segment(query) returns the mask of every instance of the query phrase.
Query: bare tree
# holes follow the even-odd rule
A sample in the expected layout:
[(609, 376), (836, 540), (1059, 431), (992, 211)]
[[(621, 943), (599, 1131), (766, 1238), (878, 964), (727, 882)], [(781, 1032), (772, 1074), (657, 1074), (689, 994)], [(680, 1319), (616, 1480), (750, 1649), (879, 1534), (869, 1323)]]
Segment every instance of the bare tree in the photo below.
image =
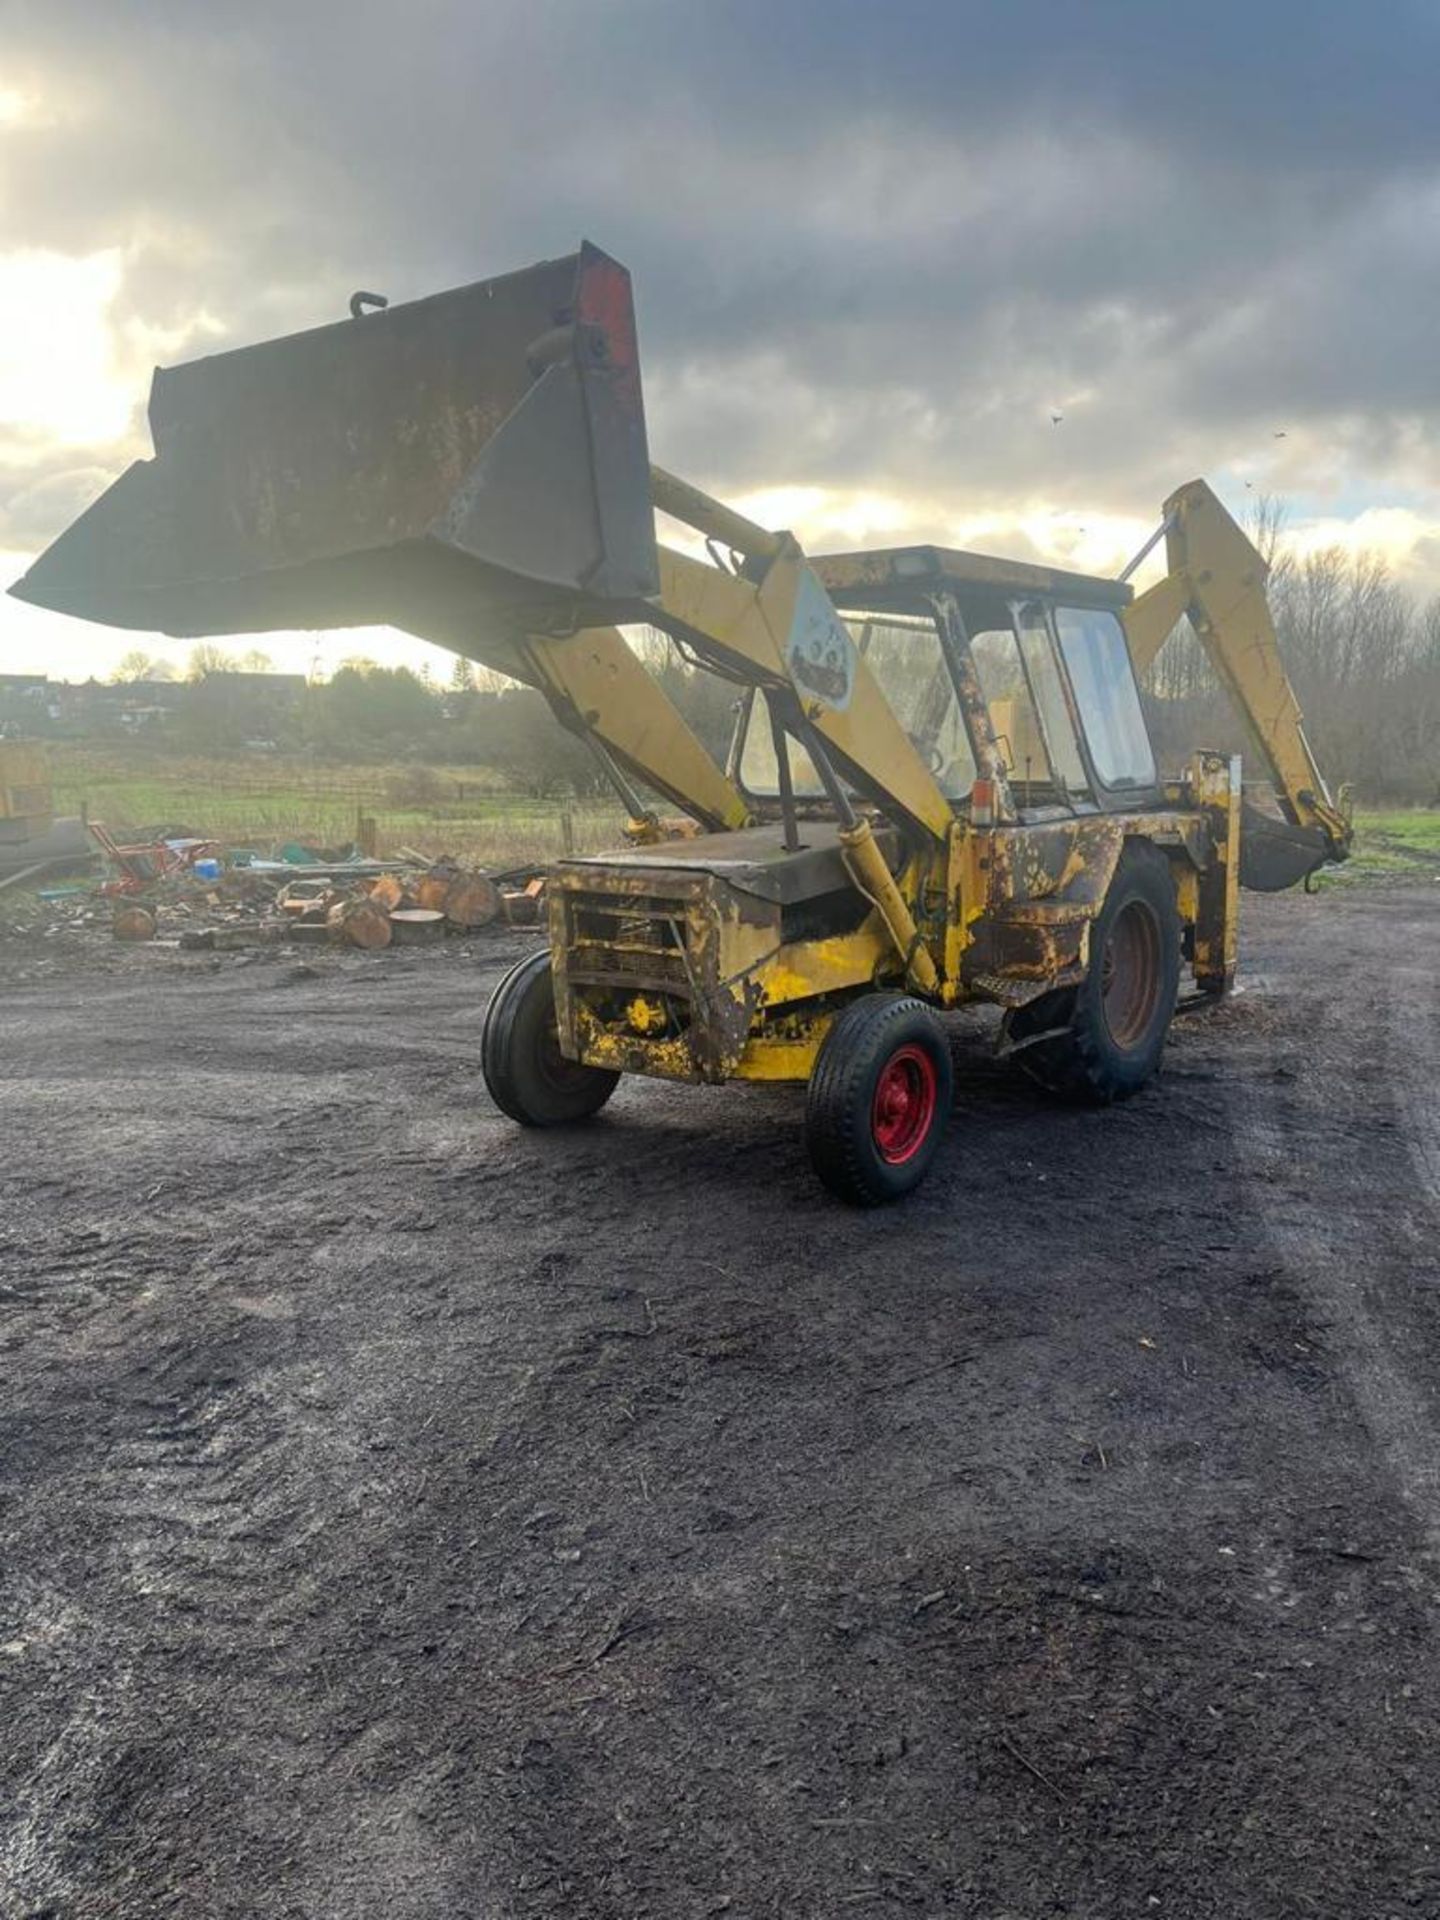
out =
[(235, 659), (211, 641), (200, 641), (192, 648), (188, 659), (186, 677), (191, 683), (197, 683), (214, 673), (235, 671)]
[(141, 681), (171, 681), (176, 677), (172, 663), (163, 656), (153, 655), (143, 649), (135, 648), (123, 655), (111, 676), (111, 684), (123, 684)]

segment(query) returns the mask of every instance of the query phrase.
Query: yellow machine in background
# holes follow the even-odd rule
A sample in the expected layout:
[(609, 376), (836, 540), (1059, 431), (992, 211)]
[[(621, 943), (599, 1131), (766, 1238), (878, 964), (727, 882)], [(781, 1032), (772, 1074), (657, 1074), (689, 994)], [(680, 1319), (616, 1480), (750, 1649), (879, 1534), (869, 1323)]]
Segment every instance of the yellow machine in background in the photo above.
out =
[[(546, 1127), (593, 1115), (625, 1072), (698, 1082), (740, 1078), (805, 1081), (811, 1161), (831, 1190), (860, 1205), (893, 1199), (919, 1184), (937, 1152), (951, 1093), (951, 1055), (938, 1012), (977, 999), (1003, 1008), (1005, 1045), (1038, 1082), (1064, 1097), (1103, 1102), (1133, 1093), (1157, 1068), (1183, 971), (1214, 994), (1234, 980), (1238, 885), (1284, 886), (1348, 851), (1349, 832), (1314, 765), (1275, 643), (1259, 554), (1201, 481), (1181, 489), (1164, 507), (1167, 577), (1139, 599), (1121, 582), (925, 546), (816, 557), (649, 463), (629, 275), (589, 246), (565, 260), (158, 374), (150, 410), (158, 457), (135, 465), (13, 589), (31, 600), (116, 624), (186, 635), (389, 620), (541, 690), (562, 723), (591, 746), (632, 815), (627, 847), (558, 865), (549, 892), (549, 942), (502, 981), (486, 1017), (481, 1057), (492, 1096), (518, 1122)], [(1168, 778), (1156, 766), (1135, 681), (1179, 618), (1188, 616), (1257, 739), (1280, 805), (1275, 817), (1244, 807), (1238, 761), (1205, 753)], [(741, 719), (727, 765), (718, 765), (626, 641), (625, 626), (659, 627), (686, 658), (736, 686)], [(656, 511), (702, 537), (709, 559), (657, 542)], [(663, 839), (650, 795), (683, 808), (703, 832)]]
[(37, 741), (0, 739), (0, 850), (18, 848), (48, 832), (54, 823), (54, 796), (49, 751)]

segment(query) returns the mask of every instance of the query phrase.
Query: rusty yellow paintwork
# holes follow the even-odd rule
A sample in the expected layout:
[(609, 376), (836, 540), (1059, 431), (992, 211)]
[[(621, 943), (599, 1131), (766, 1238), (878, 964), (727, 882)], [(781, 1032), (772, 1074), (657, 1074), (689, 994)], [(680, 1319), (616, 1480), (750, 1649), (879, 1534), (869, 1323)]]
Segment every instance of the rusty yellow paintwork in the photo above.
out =
[(839, 837), (847, 867), (858, 889), (874, 906), (887, 931), (905, 979), (925, 995), (934, 996), (939, 984), (939, 973), (909, 907), (878, 848), (870, 821), (862, 817), (853, 827), (842, 829)]
[[(603, 982), (597, 999), (566, 902), (600, 896), (653, 906), (658, 878), (628, 867), (559, 868), (550, 896), (562, 1048), (588, 1064), (682, 1080), (805, 1079), (835, 1010), (858, 990), (910, 986), (894, 936), (877, 908), (851, 933), (790, 942), (779, 941), (779, 909), (735, 894), (723, 879), (701, 871), (686, 877), (672, 916), (689, 942), (683, 981), (663, 943), (646, 949), (654, 965), (671, 967), (669, 997), (686, 1001), (686, 1030), (660, 1034), (651, 1007), (660, 988), (647, 983), (645, 1021), (633, 1019), (633, 993), (605, 1016)], [(1168, 855), (1182, 925), (1195, 926), (1197, 950), (1214, 980), (1208, 956), (1234, 952), (1234, 874), (1219, 861), (1211, 832), (1231, 807), (1231, 771), (1208, 763), (1195, 774), (1204, 786), (1177, 788), (1191, 804), (1122, 816), (1106, 815), (976, 829), (957, 817), (946, 848), (910, 860), (893, 881), (924, 940), (936, 985), (922, 995), (943, 1007), (983, 998), (1011, 1008), (1084, 977), (1091, 931), (1128, 838), (1148, 838)]]
[(31, 740), (0, 740), (0, 822), (7, 823), (8, 836), (30, 837), (47, 831), (54, 821), (54, 791), (49, 751), (42, 743)]
[[(961, 550), (927, 546), (815, 555), (810, 563), (829, 593), (843, 605), (848, 594), (863, 593), (868, 605), (874, 590), (892, 589), (897, 596), (914, 595), (917, 586), (929, 582), (961, 580), (968, 585), (985, 586), (1007, 596), (1053, 598), (1078, 595), (1087, 602), (1095, 599), (1097, 580), (1070, 571)], [(1115, 605), (1123, 605), (1130, 597), (1129, 589), (1119, 582), (1106, 582)]]
[(751, 1081), (804, 1083), (810, 1078), (820, 1046), (835, 1016), (827, 1012), (815, 1016), (807, 1025), (804, 1033), (795, 1037), (775, 1036), (765, 1033), (752, 1036), (737, 1064), (734, 1077)]
[(1197, 756), (1190, 779), (1197, 803), (1207, 815), (1214, 854), (1199, 877), (1199, 902), (1194, 927), (1194, 971), (1197, 982), (1204, 991), (1222, 993), (1234, 986), (1238, 955), (1241, 780), (1239, 760), (1212, 754)]
[[(653, 866), (598, 860), (562, 864), (552, 879), (549, 913), (561, 1049), (590, 1065), (686, 1081), (806, 1080), (834, 1016), (854, 996), (878, 988), (907, 989), (943, 1008), (982, 998), (1012, 1010), (1086, 975), (1092, 933), (1128, 841), (1145, 838), (1165, 853), (1200, 986), (1223, 991), (1235, 978), (1241, 795), (1238, 764), (1202, 754), (1160, 797), (1132, 810), (1018, 818), (983, 691), (964, 645), (950, 648), (958, 695), (990, 800), (988, 818), (946, 798), (861, 658), (845, 708), (805, 699), (789, 674), (786, 646), (808, 565), (792, 537), (759, 528), (668, 475), (659, 477), (656, 503), (749, 558), (736, 573), (662, 547), (655, 623), (749, 685), (792, 696), (852, 788), (880, 796), (890, 820), (905, 823), (904, 854), (893, 870), (879, 854), (865, 800), (836, 840), (862, 910), (849, 929), (790, 937), (779, 894), (772, 898), (656, 846)], [(1246, 709), (1268, 729), (1273, 764), (1295, 790), (1303, 779), (1315, 820), (1327, 808), (1274, 647), (1252, 549), (1236, 547), (1192, 488), (1173, 499), (1172, 575), (1127, 607), (1128, 589), (1087, 582), (1089, 603), (1114, 605), (1138, 665), (1150, 660), (1182, 612), (1222, 632), (1214, 647)], [(708, 826), (737, 825), (753, 807), (693, 737), (638, 691), (649, 678), (615, 629), (514, 642), (519, 669), (645, 777)], [(812, 575), (830, 590), (891, 588), (897, 610), (915, 570), (903, 554), (831, 557)], [(937, 567), (964, 560), (968, 577), (993, 587), (1064, 596), (1075, 577), (971, 556), (937, 556)], [(926, 603), (959, 633), (958, 603), (932, 582)], [(634, 838), (653, 843), (658, 828), (640, 821)]]
[(885, 930), (873, 913), (857, 932), (783, 945), (756, 970), (763, 1008), (783, 1008), (872, 982), (888, 967), (898, 975), (898, 966)]

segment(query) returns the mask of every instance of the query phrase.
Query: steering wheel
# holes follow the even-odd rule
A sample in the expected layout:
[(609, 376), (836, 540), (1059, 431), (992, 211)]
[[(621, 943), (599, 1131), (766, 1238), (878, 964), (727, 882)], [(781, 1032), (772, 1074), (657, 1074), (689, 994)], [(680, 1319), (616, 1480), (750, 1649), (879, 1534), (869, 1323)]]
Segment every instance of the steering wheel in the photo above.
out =
[(914, 733), (906, 733), (910, 743), (925, 762), (930, 773), (937, 776), (942, 773), (946, 765), (946, 757), (933, 739), (927, 740)]

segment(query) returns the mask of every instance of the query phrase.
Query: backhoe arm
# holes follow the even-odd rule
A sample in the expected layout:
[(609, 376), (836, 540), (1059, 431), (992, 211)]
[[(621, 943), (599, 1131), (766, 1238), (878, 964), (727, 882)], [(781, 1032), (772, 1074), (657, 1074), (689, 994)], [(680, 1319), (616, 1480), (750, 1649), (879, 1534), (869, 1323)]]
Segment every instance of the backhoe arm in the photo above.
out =
[(1262, 556), (1204, 482), (1194, 480), (1166, 501), (1164, 526), (1169, 570), (1166, 577), (1132, 603), (1122, 616), (1137, 676), (1146, 673), (1178, 619), (1187, 615), (1214, 670), (1253, 733), (1285, 813), (1294, 826), (1313, 833), (1321, 859), (1344, 860), (1350, 849), (1351, 827), (1332, 800), (1305, 736), (1301, 712), (1284, 668), (1265, 590), (1268, 568)]

